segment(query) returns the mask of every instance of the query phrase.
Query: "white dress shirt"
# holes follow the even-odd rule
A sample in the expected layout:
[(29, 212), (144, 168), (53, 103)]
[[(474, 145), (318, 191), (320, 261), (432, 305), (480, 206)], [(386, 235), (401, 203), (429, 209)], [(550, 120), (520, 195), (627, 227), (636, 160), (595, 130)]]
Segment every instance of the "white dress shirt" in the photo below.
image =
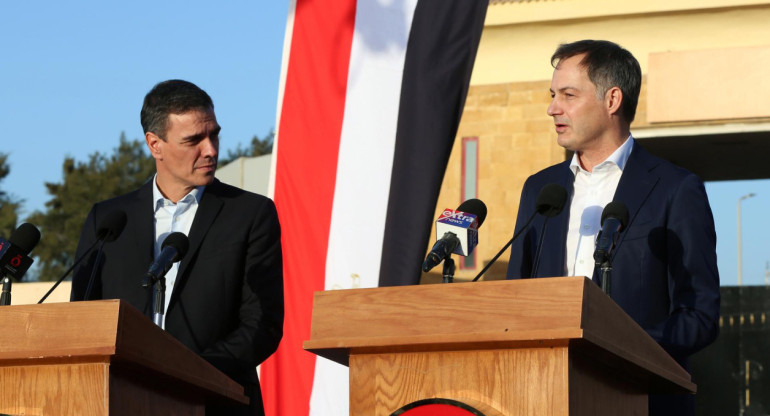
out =
[(583, 276), (592, 277), (594, 270), (594, 261), (593, 256), (597, 236), (601, 228), (601, 216), (604, 208), (613, 198), (626, 163), (633, 147), (633, 137), (630, 137), (604, 161), (595, 166), (592, 172), (588, 172), (580, 166), (577, 153), (574, 154), (570, 167), (575, 175), (574, 191), (570, 207), (569, 225), (567, 235), (566, 248), (567, 276)]
[[(161, 251), (162, 244), (168, 235), (174, 232), (180, 232), (188, 236), (205, 186), (201, 186), (194, 189), (175, 204), (164, 197), (157, 186), (156, 175), (153, 188), (155, 245), (154, 246), (154, 258), (158, 257)], [(166, 282), (163, 322), (162, 328), (165, 328), (165, 317), (179, 267), (179, 262), (175, 262), (165, 276)]]

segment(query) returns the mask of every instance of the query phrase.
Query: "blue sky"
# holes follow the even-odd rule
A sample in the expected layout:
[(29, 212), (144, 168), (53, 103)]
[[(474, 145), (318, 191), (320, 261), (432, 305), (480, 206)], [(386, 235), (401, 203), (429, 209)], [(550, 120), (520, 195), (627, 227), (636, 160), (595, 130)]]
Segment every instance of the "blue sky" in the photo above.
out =
[[(274, 128), (284, 32), (288, 9), (288, 1), (153, 1), (109, 2), (90, 0), (63, 2), (33, 1), (4, 2), (0, 16), (0, 123), (2, 129), (0, 152), (10, 153), (11, 174), (1, 183), (4, 190), (25, 201), (25, 212), (42, 209), (47, 198), (44, 182), (60, 182), (63, 158), (66, 154), (82, 161), (95, 151), (110, 153), (115, 146), (122, 131), (130, 140), (143, 138), (138, 115), (144, 94), (158, 81), (175, 77), (193, 81), (207, 91), (215, 101), (217, 117), (222, 127), (222, 153), (248, 142), (254, 134), (262, 137)], [(743, 284), (764, 284), (766, 262), (770, 261), (769, 226), (765, 213), (770, 204), (770, 180), (706, 184), (717, 225), (719, 266), (723, 285), (736, 284), (736, 204), (740, 196), (752, 192), (758, 195), (743, 202)]]

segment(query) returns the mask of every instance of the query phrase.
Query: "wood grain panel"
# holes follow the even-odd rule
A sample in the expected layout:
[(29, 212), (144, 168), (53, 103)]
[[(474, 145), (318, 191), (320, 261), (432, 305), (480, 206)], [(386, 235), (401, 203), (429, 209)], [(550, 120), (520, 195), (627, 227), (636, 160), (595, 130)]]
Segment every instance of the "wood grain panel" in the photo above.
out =
[(117, 331), (119, 309), (117, 301), (81, 302), (35, 305), (22, 305), (0, 308), (0, 320), (3, 324), (3, 331), (0, 331), (0, 360), (15, 359), (36, 359), (40, 357), (94, 356), (109, 355), (113, 353)]
[(572, 355), (569, 364), (569, 387), (570, 395), (569, 416), (594, 416), (599, 415), (648, 416), (648, 397), (645, 388), (634, 382), (625, 378), (623, 373), (608, 371), (604, 366), (587, 357), (577, 357)]
[(98, 416), (107, 414), (108, 404), (108, 364), (49, 365), (0, 367), (0, 378), (2, 386), (0, 390), (0, 413), (8, 414), (73, 416), (88, 415)]
[(479, 339), (492, 340), (514, 340), (550, 338), (549, 332), (556, 331), (560, 337), (566, 334), (579, 336), (582, 308), (583, 278), (550, 278), (518, 281), (503, 281), (363, 289), (354, 289), (339, 291), (315, 292), (311, 339), (304, 344), (306, 349), (331, 348), (358, 342), (357, 346), (391, 345), (394, 340), (407, 344), (435, 341), (438, 337), (445, 342), (473, 342)]
[(370, 354), (351, 356), (350, 398), (350, 416), (387, 416), (404, 405), (423, 398), (440, 397), (482, 404), (505, 416), (533, 415), (552, 416), (567, 415), (567, 349), (563, 347), (508, 350), (463, 351), (436, 353)]

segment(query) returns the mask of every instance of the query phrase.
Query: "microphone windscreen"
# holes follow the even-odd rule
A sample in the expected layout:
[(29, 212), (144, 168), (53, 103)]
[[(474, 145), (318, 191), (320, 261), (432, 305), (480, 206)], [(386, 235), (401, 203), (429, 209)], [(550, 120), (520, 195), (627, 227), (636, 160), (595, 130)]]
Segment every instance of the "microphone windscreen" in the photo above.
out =
[(552, 183), (544, 186), (538, 195), (536, 202), (536, 211), (542, 215), (549, 217), (553, 217), (559, 214), (563, 209), (568, 198), (567, 192), (565, 188), (557, 184)]
[(175, 262), (183, 259), (189, 249), (189, 241), (186, 235), (180, 232), (173, 232), (166, 237), (161, 246), (161, 250), (168, 246), (172, 247), (176, 250), (177, 254), (175, 257)]
[(628, 223), (629, 218), (629, 214), (626, 205), (621, 202), (616, 201), (612, 201), (606, 205), (602, 213), (601, 220), (601, 225), (603, 226), (606, 218), (613, 217), (619, 220), (621, 225), (618, 231), (622, 231)]
[(39, 242), (41, 235), (37, 227), (28, 223), (23, 223), (14, 231), (10, 237), (9, 242), (16, 246), (23, 251), (24, 255), (28, 255)]
[(456, 210), (462, 212), (471, 214), (476, 215), (478, 222), (478, 226), (480, 227), (484, 221), (487, 215), (487, 208), (484, 202), (478, 199), (473, 199), (465, 200)]
[(117, 239), (125, 227), (127, 220), (126, 212), (119, 210), (110, 212), (104, 217), (102, 219), (98, 227), (97, 235), (98, 239), (103, 239), (107, 242), (111, 242)]

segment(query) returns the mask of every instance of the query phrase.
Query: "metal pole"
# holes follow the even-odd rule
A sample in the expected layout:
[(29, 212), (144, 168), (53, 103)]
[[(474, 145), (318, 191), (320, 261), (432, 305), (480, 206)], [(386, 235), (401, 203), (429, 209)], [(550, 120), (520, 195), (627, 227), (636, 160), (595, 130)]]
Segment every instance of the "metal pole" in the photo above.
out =
[(754, 192), (739, 197), (737, 205), (737, 270), (737, 285), (742, 287), (742, 238), (741, 234), (742, 230), (741, 221), (741, 202), (744, 200), (755, 196)]

